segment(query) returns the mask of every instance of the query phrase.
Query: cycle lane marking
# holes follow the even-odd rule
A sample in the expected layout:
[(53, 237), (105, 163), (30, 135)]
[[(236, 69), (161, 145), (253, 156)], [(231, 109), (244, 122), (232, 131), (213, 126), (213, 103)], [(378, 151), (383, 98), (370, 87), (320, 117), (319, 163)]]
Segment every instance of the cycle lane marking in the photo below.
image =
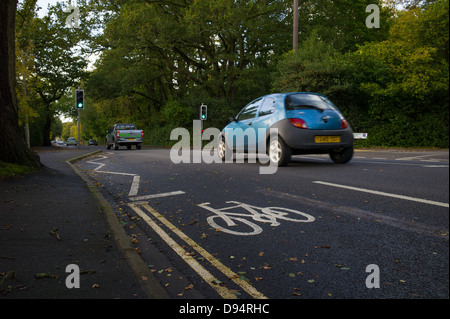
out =
[(268, 298), (258, 291), (246, 281), (239, 278), (241, 277), (224, 265), (194, 241), (166, 219), (165, 217), (149, 206), (147, 202), (137, 202), (128, 204), (149, 226), (153, 228), (164, 241), (195, 271), (214, 289), (225, 299), (237, 299), (237, 296), (231, 293), (228, 288), (215, 284), (218, 280), (192, 257), (189, 256), (185, 250), (179, 245), (140, 208), (139, 206), (143, 207), (153, 216), (207, 260), (212, 265), (222, 273), (245, 291), (252, 297), (256, 299), (266, 299)]
[[(218, 209), (208, 206), (211, 203), (202, 203), (196, 205), (216, 214), (207, 218), (207, 222), (214, 228), (233, 235), (245, 236), (261, 234), (263, 230), (260, 226), (248, 220), (249, 218), (256, 222), (266, 223), (270, 223), (270, 226), (279, 226), (280, 224), (277, 219), (298, 223), (301, 222), (311, 222), (316, 221), (314, 217), (308, 214), (296, 210), (280, 207), (260, 207), (235, 201), (227, 201), (226, 204), (235, 204), (235, 205)], [(254, 230), (251, 232), (236, 231), (219, 226), (214, 220), (216, 218), (220, 218), (225, 221), (228, 227), (238, 226), (235, 221), (248, 226)], [(245, 210), (245, 213), (225, 212), (237, 208), (241, 208)], [(302, 216), (302, 219), (286, 217), (289, 213)], [(259, 209), (262, 213), (258, 212)]]
[(432, 205), (449, 208), (449, 203), (446, 203), (435, 201), (424, 199), (417, 198), (408, 196), (389, 193), (361, 188), (350, 186), (343, 185), (320, 181), (313, 181), (313, 183), (329, 186), (333, 187), (342, 188), (350, 190), (362, 192), (369, 193), (382, 196), (395, 198), (427, 204)]
[(302, 203), (302, 205), (310, 206), (322, 210), (336, 212), (338, 213), (351, 215), (357, 217), (384, 223), (389, 226), (399, 228), (404, 230), (413, 231), (421, 234), (425, 234), (441, 238), (444, 238), (448, 240), (448, 229), (440, 227), (435, 227), (416, 222), (411, 223), (403, 219), (390, 216), (382, 215), (366, 210), (359, 209), (355, 207), (347, 206), (310, 198), (296, 194), (289, 193), (272, 190), (261, 189), (257, 191), (276, 197)]

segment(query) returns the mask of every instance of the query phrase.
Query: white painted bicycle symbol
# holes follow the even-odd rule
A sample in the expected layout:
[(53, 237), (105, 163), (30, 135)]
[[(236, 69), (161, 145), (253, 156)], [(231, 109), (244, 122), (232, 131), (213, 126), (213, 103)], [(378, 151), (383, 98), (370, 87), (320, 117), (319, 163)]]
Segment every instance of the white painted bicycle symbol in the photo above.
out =
[[(281, 224), (276, 220), (282, 220), (294, 222), (312, 222), (316, 219), (312, 216), (296, 210), (278, 207), (259, 207), (234, 201), (228, 201), (225, 203), (231, 203), (237, 205), (218, 209), (207, 206), (211, 203), (204, 203), (196, 205), (214, 213), (215, 215), (207, 217), (207, 222), (215, 229), (231, 234), (244, 236), (260, 234), (263, 230), (260, 226), (247, 219), (250, 218), (255, 222), (270, 223), (270, 226), (278, 226)], [(250, 227), (251, 231), (236, 231), (226, 227), (231, 227), (241, 228), (246, 226)], [(227, 212), (231, 209), (244, 208), (247, 212)], [(225, 227), (220, 225), (221, 224), (227, 223)]]

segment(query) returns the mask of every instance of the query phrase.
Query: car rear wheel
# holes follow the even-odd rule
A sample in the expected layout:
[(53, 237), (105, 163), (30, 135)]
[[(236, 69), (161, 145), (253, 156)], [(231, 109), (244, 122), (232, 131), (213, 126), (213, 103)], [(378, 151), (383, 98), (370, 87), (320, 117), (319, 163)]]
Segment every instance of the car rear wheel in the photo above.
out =
[(271, 163), (275, 164), (278, 166), (285, 166), (290, 162), (292, 151), (284, 142), (282, 139), (278, 138), (279, 139), (271, 139), (269, 143), (268, 153)]
[(218, 154), (221, 161), (225, 161), (225, 157), (226, 149), (225, 140), (222, 138), (219, 143), (218, 148)]
[(354, 150), (353, 146), (350, 147), (341, 149), (337, 149), (330, 152), (330, 157), (335, 163), (342, 164), (349, 162), (352, 158), (353, 156)]

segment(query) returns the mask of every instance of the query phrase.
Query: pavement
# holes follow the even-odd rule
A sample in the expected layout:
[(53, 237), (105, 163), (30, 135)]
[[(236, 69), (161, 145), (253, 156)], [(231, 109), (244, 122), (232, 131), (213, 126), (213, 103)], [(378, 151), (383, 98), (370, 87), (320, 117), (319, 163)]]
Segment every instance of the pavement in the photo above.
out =
[(96, 188), (72, 163), (92, 153), (94, 149), (84, 146), (79, 149), (75, 147), (62, 148), (52, 147), (36, 149), (43, 165), (40, 169), (26, 175), (5, 180), (0, 180), (0, 299), (167, 299), (168, 295), (132, 246), (131, 239), (126, 234), (112, 209)]

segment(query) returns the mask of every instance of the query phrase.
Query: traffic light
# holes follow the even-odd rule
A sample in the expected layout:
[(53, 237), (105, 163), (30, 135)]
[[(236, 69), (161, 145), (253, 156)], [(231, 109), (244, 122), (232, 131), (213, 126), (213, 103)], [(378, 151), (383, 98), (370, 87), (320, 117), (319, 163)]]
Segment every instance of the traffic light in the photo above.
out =
[(207, 106), (202, 104), (200, 108), (200, 119), (202, 120), (206, 120), (207, 118)]
[(83, 109), (84, 107), (84, 90), (76, 90), (76, 108), (79, 109)]

